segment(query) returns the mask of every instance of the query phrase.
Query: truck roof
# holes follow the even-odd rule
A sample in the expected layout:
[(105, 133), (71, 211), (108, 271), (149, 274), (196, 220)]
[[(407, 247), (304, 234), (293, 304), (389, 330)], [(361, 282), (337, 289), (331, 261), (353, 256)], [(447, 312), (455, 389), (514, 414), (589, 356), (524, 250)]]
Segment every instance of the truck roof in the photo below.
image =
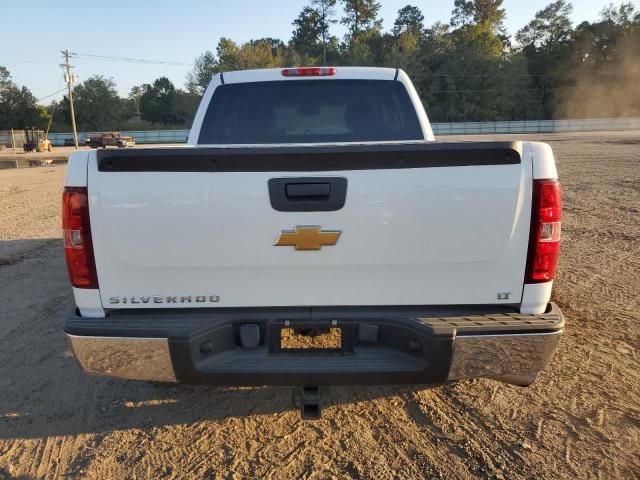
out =
[[(394, 80), (397, 76), (398, 69), (394, 68), (366, 67), (355, 67), (339, 66), (330, 68), (335, 68), (335, 74), (328, 76), (286, 76), (281, 73), (286, 68), (259, 69), (224, 72), (221, 74), (225, 83), (240, 83), (270, 81), (287, 80), (298, 80), (303, 79), (307, 80), (350, 79), (385, 80)], [(295, 67), (285, 67), (288, 68), (297, 68)]]

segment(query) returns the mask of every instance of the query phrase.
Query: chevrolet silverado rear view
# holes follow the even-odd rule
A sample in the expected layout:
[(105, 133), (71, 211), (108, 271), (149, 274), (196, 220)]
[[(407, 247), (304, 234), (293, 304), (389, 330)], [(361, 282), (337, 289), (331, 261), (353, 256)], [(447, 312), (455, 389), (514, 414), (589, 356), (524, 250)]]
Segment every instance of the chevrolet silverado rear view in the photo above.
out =
[(423, 105), (405, 72), (393, 68), (317, 67), (227, 72), (214, 76), (203, 98), (186, 146), (77, 152), (70, 157), (63, 198), (64, 247), (77, 307), (67, 318), (65, 329), (79, 363), (87, 372), (124, 378), (197, 384), (250, 385), (439, 384), (458, 379), (483, 377), (528, 386), (551, 359), (565, 324), (562, 313), (550, 300), (560, 242), (561, 196), (553, 154), (548, 145), (534, 142), (435, 142)]

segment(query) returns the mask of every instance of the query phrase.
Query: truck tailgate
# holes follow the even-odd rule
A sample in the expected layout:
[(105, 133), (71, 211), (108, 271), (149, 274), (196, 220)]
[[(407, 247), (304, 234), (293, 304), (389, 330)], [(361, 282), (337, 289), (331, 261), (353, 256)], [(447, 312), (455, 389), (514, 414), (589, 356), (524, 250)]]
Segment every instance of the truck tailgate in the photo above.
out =
[[(114, 150), (91, 152), (88, 175), (91, 224), (101, 299), (105, 308), (154, 308), (367, 305), (441, 305), (519, 303), (522, 295), (531, 210), (531, 161), (526, 142), (407, 143), (320, 146), (214, 147)], [(340, 197), (340, 185), (344, 186), (343, 205), (320, 205)], [(281, 195), (293, 208), (279, 208), (273, 197)], [(305, 191), (305, 185), (317, 183), (320, 187)]]

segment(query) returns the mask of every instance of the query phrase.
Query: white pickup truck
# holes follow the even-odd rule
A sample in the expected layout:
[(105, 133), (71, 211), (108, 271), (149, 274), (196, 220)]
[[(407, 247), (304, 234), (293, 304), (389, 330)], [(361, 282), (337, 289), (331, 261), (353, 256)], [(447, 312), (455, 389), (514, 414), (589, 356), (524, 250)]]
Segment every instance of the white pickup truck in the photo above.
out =
[(77, 152), (70, 156), (63, 197), (64, 248), (77, 308), (67, 317), (65, 329), (79, 364), (87, 372), (131, 379), (224, 385), (438, 384), (457, 379), (484, 377), (527, 386), (550, 361), (564, 327), (563, 315), (550, 299), (560, 240), (561, 196), (553, 154), (548, 145), (534, 142), (436, 142), (420, 99), (403, 70), (382, 68), (322, 67), (227, 72), (214, 76), (199, 107), (187, 146)]

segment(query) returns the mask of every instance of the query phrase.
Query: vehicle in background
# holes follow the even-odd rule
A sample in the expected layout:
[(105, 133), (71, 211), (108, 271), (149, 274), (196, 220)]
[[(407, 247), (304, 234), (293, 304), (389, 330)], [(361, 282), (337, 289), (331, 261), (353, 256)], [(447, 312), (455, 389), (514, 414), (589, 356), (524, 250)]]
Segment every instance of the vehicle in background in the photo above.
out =
[[(85, 146), (89, 145), (89, 143), (90, 137), (88, 136), (83, 136), (85, 137), (78, 136), (78, 146)], [(73, 137), (68, 137), (64, 139), (64, 146), (75, 146), (75, 142)]]
[(25, 140), (23, 146), (23, 150), (27, 153), (34, 152), (32, 151), (42, 152), (46, 151), (51, 152), (53, 147), (47, 136), (43, 130), (36, 129), (32, 127), (30, 128), (24, 128), (24, 136)]
[(119, 148), (122, 148), (135, 146), (135, 138), (131, 136), (124, 136), (117, 132), (106, 132), (99, 134), (90, 136), (88, 144), (91, 148), (98, 148), (100, 147), (105, 148), (108, 146), (115, 146)]

